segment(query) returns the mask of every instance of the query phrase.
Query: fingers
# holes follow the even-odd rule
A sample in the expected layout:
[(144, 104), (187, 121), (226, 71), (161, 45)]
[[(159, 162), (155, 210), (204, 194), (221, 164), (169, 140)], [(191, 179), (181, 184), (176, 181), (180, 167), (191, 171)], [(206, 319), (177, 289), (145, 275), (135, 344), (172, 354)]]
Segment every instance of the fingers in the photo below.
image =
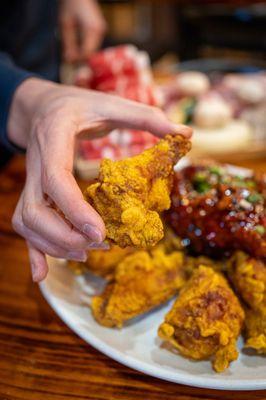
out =
[(114, 127), (128, 128), (148, 131), (160, 137), (162, 137), (168, 134), (178, 134), (190, 139), (192, 135), (192, 128), (184, 125), (172, 123), (167, 117), (163, 111), (158, 108), (149, 106), (112, 96), (112, 101), (109, 101), (103, 111), (105, 116), (112, 122)]
[(76, 230), (69, 224), (53, 209), (45, 204), (32, 204), (25, 195), (22, 213), (22, 219), (25, 226), (35, 232), (42, 237), (52, 243), (56, 243), (57, 246), (68, 251), (81, 250), (85, 250), (91, 246), (91, 241), (86, 237)]
[[(85, 235), (91, 242), (101, 243), (105, 237), (105, 226), (100, 216), (84, 199), (82, 194), (71, 172), (64, 170), (59, 171), (56, 167), (56, 171), (51, 171), (44, 183), (44, 190), (46, 191), (66, 217), (77, 230)], [(76, 232), (72, 232), (72, 239), (79, 240)]]
[[(49, 254), (50, 256), (69, 259), (74, 259), (78, 261), (83, 261), (86, 259), (85, 255), (85, 249), (67, 248), (60, 247), (57, 242), (52, 242), (45, 238), (40, 234), (36, 231), (32, 230), (31, 228), (24, 224), (22, 216), (24, 211), (23, 210), (23, 202), (21, 198), (15, 211), (12, 221), (13, 226), (14, 230), (22, 236), (28, 241), (34, 244), (34, 246), (40, 250), (44, 253)], [(44, 226), (46, 223), (45, 219), (42, 222)], [(91, 247), (92, 246), (87, 246), (86, 249)]]
[(63, 52), (63, 56), (66, 62), (71, 63), (78, 61), (79, 57), (79, 51), (77, 33), (77, 29), (76, 22), (74, 18), (69, 16), (64, 16), (60, 19), (61, 29), (62, 40)]
[(87, 2), (86, 10), (79, 15), (79, 19), (81, 32), (81, 58), (86, 61), (91, 54), (99, 48), (102, 42), (104, 35), (106, 31), (106, 24), (102, 14), (99, 6), (97, 2), (91, 0)]
[[(28, 244), (32, 271), (34, 281), (40, 281), (46, 276), (48, 268), (44, 254), (47, 254), (53, 257), (85, 262), (87, 258), (87, 251), (91, 249), (107, 249), (110, 247), (104, 243), (102, 244), (89, 243), (85, 240), (83, 241), (87, 244), (85, 249), (76, 249), (71, 242), (69, 248), (58, 246), (58, 240), (55, 242), (51, 242), (44, 237), (43, 231), (39, 229), (39, 222), (35, 224), (36, 213), (34, 212), (25, 219), (25, 212), (22, 205), (25, 204), (24, 195), (23, 192), (16, 209), (12, 221), (13, 226), (15, 231), (25, 238)], [(40, 212), (40, 224), (44, 226), (50, 224), (49, 220), (50, 216), (44, 215)], [(34, 230), (24, 224), (22, 215), (26, 221)], [(46, 231), (45, 235), (54, 239), (49, 230), (48, 231), (48, 236)], [(36, 206), (32, 205), (28, 209), (27, 213)], [(68, 238), (67, 241), (62, 245), (67, 245), (69, 240)]]
[(43, 280), (46, 276), (48, 272), (48, 265), (44, 254), (33, 246), (30, 242), (27, 242), (29, 256), (30, 264), (31, 268), (32, 278), (34, 282), (39, 282)]
[[(27, 170), (29, 171), (27, 181), (27, 190), (26, 195), (31, 203), (33, 198), (36, 204), (42, 204), (42, 199), (43, 193), (47, 194), (53, 201), (62, 213), (68, 222), (73, 225), (76, 229), (71, 229), (65, 221), (59, 221), (59, 216), (42, 208), (42, 219), (38, 218), (39, 210), (32, 210), (31, 206), (27, 206), (33, 225), (33, 229), (35, 229), (51, 241), (59, 242), (62, 247), (67, 247), (84, 248), (85, 238), (89, 242), (101, 243), (105, 237), (105, 227), (103, 221), (99, 215), (85, 200), (72, 174), (74, 141), (71, 123), (66, 126), (60, 122), (60, 117), (58, 119), (57, 129), (46, 132), (46, 140), (41, 139), (39, 145), (41, 148), (40, 154), (41, 158), (41, 183), (39, 174), (36, 174), (36, 146), (32, 146), (27, 155)], [(45, 220), (49, 221), (50, 228), (41, 226)], [(24, 220), (28, 225), (27, 213), (24, 206)], [(35, 174), (31, 174), (33, 170), (35, 170)], [(35, 218), (31, 217), (35, 212)], [(70, 128), (71, 132), (67, 132)]]
[(102, 42), (104, 33), (104, 30), (100, 28), (96, 27), (85, 26), (83, 29), (82, 33), (81, 54), (81, 59), (85, 61), (87, 60), (89, 56), (99, 48)]

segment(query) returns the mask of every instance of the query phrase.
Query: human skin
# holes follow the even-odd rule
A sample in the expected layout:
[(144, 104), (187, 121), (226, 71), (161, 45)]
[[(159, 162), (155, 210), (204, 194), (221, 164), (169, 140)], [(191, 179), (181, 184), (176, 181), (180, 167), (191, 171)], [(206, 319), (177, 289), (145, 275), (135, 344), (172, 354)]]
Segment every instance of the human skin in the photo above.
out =
[(61, 0), (59, 10), (59, 25), (61, 36), (63, 57), (66, 62), (71, 63), (86, 61), (90, 54), (97, 50), (101, 45), (107, 26), (97, 1), (93, 0)]
[(74, 87), (57, 84), (36, 78), (29, 78), (19, 85), (13, 97), (9, 114), (7, 128), (10, 141), (27, 149), (26, 162), (27, 175), (25, 185), (16, 208), (12, 221), (14, 229), (26, 239), (28, 247), (33, 280), (40, 281), (44, 279), (48, 271), (45, 254), (57, 257), (81, 261), (85, 261), (87, 257), (87, 249), (98, 247), (105, 237), (105, 226), (100, 216), (85, 200), (72, 174), (75, 143), (77, 137), (85, 137), (91, 139), (102, 136), (116, 128), (129, 128), (149, 131), (162, 138), (165, 134), (180, 134), (187, 137), (191, 137), (191, 128), (181, 125), (176, 125), (170, 122), (162, 111), (156, 108), (127, 100), (118, 97)]

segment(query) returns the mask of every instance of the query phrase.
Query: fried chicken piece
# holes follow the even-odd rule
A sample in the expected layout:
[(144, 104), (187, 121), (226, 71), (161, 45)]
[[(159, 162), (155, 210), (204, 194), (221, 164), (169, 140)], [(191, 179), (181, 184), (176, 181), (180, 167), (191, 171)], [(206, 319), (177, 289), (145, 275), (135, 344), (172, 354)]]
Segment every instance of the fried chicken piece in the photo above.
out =
[(250, 347), (255, 349), (259, 353), (266, 354), (266, 265), (261, 260), (255, 259), (242, 252), (238, 251), (231, 258), (228, 262), (228, 274), (236, 290), (247, 305), (245, 323), (245, 347)]
[(254, 349), (260, 354), (266, 354), (266, 309), (265, 307), (258, 310), (249, 309), (245, 310), (246, 317), (245, 320), (245, 347)]
[(195, 269), (197, 269), (202, 265), (210, 267), (216, 271), (221, 272), (222, 272), (226, 269), (226, 265), (224, 261), (220, 260), (214, 260), (205, 256), (200, 256), (196, 257), (192, 256), (187, 256), (186, 259), (186, 270), (189, 275), (193, 273)]
[(255, 310), (257, 309), (266, 308), (266, 265), (260, 259), (255, 259), (244, 253), (238, 250), (230, 259), (227, 264), (228, 264), (228, 275), (234, 286), (236, 290), (249, 307)]
[(124, 259), (128, 255), (132, 253), (134, 249), (129, 247), (123, 248), (123, 249), (116, 245), (112, 245), (109, 250), (90, 250), (88, 254), (88, 258), (86, 262), (82, 262), (70, 261), (68, 265), (78, 274), (86, 272), (87, 269), (94, 274), (103, 277), (110, 280), (118, 263)]
[(97, 211), (102, 217), (106, 226), (106, 237), (121, 247), (131, 246), (144, 249), (154, 246), (163, 236), (163, 225), (158, 213), (170, 208), (170, 196), (173, 180), (173, 165), (190, 150), (191, 145), (188, 140), (180, 136), (168, 136), (164, 139), (160, 140), (157, 145), (137, 156), (120, 161), (102, 160), (98, 181), (87, 188), (84, 195), (87, 200)]
[(113, 280), (108, 283), (103, 293), (99, 296), (95, 296), (92, 301), (92, 311), (93, 315), (99, 324), (109, 327), (121, 327), (127, 321), (148, 311), (170, 299), (186, 281), (186, 276), (183, 269), (184, 255), (182, 252), (174, 252), (168, 255), (160, 245), (150, 252), (144, 251), (138, 251), (128, 256), (117, 266)]
[(178, 297), (172, 308), (165, 316), (165, 320), (159, 328), (158, 334), (163, 339), (170, 343), (184, 356), (197, 360), (207, 359), (211, 358), (214, 370), (220, 372), (226, 369), (231, 361), (237, 359), (238, 353), (236, 346), (236, 341), (241, 331), (244, 318), (244, 312), (237, 298), (229, 286), (226, 280), (221, 274), (206, 266), (201, 266), (195, 270), (191, 278), (186, 285), (182, 288)]

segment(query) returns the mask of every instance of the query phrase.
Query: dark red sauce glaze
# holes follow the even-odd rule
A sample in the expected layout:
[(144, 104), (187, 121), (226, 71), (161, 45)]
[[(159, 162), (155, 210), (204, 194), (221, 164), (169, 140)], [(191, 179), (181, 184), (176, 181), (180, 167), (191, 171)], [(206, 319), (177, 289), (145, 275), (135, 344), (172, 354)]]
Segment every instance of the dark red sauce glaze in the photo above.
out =
[(247, 178), (229, 174), (224, 167), (216, 165), (200, 166), (190, 166), (175, 174), (174, 188), (172, 194), (172, 205), (167, 214), (167, 218), (174, 230), (183, 240), (183, 244), (189, 247), (194, 253), (203, 254), (217, 258), (228, 256), (236, 249), (242, 250), (253, 256), (266, 260), (266, 227), (265, 198), (266, 184), (265, 179), (254, 176)]

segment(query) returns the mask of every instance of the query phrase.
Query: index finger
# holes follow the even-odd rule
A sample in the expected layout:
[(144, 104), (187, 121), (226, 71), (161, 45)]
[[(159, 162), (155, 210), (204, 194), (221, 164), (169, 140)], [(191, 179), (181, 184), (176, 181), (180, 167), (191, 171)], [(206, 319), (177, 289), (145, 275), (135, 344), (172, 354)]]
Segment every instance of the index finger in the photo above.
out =
[(83, 233), (93, 241), (99, 243), (103, 241), (105, 236), (105, 226), (103, 221), (99, 214), (86, 202), (78, 185), (72, 173), (73, 166), (74, 146), (75, 136), (74, 138), (75, 126), (71, 126), (70, 121), (65, 121), (57, 124), (56, 128), (51, 126), (48, 133), (45, 138), (40, 139), (42, 167), (42, 183), (44, 192), (52, 199), (65, 216), (77, 230)]
[(191, 127), (181, 124), (176, 124), (170, 121), (162, 110), (156, 107), (143, 104), (111, 95), (105, 95), (106, 97), (104, 103), (102, 98), (101, 103), (105, 105), (101, 107), (101, 113), (109, 122), (113, 128), (126, 128), (149, 131), (159, 137), (163, 137), (167, 134), (179, 134), (189, 139), (192, 135), (193, 131)]

